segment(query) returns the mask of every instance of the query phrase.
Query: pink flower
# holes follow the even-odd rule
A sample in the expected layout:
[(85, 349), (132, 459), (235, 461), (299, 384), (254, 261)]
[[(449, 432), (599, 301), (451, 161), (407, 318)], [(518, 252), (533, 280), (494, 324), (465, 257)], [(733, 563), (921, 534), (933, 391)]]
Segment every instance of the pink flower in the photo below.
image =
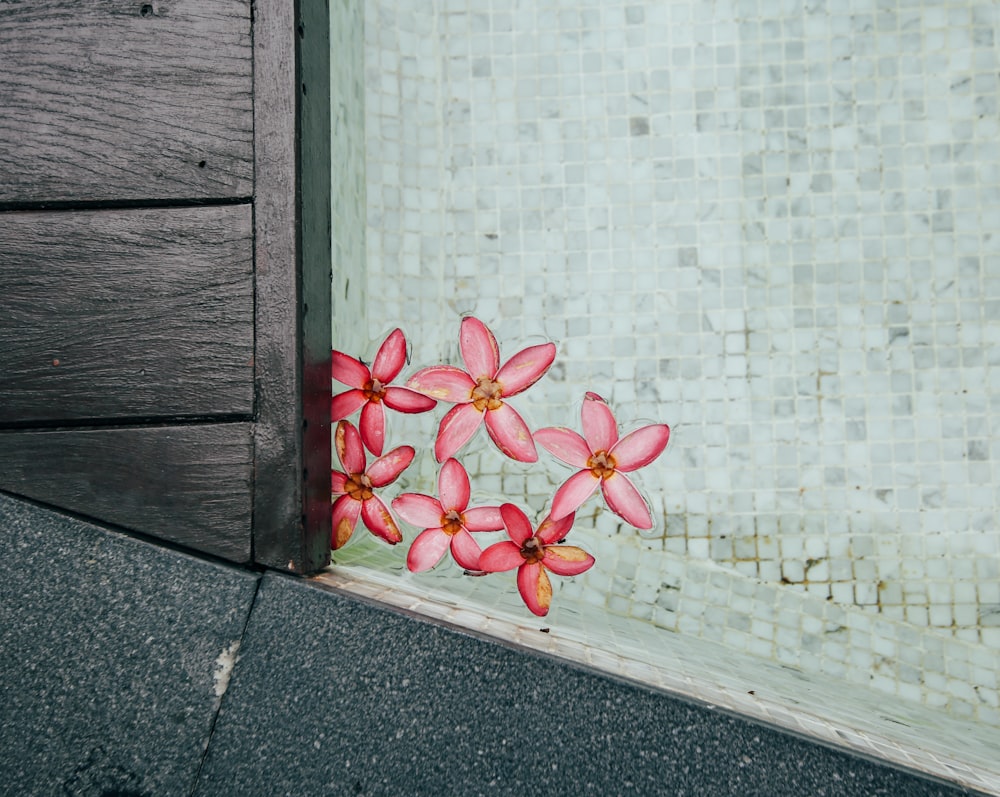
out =
[(344, 472), (331, 471), (331, 492), (338, 497), (332, 508), (332, 548), (339, 549), (352, 537), (359, 515), (370, 532), (391, 544), (396, 544), (403, 538), (389, 509), (373, 490), (391, 484), (408, 467), (416, 453), (411, 446), (399, 446), (367, 466), (367, 459), (358, 430), (346, 420), (338, 423), (335, 435), (336, 450)]
[(526, 390), (548, 370), (554, 359), (556, 351), (554, 344), (550, 343), (529, 347), (516, 354), (500, 367), (498, 343), (488, 328), (476, 318), (466, 316), (461, 323), (460, 348), (467, 371), (453, 366), (441, 365), (422, 369), (409, 379), (406, 385), (434, 399), (456, 404), (441, 421), (435, 446), (435, 457), (440, 462), (451, 457), (469, 440), (484, 420), (490, 437), (502, 452), (515, 460), (531, 462), (537, 461), (537, 453), (530, 431), (521, 416), (503, 400)]
[(505, 527), (498, 507), (467, 508), (470, 497), (470, 481), (465, 469), (456, 459), (448, 459), (441, 468), (438, 483), (439, 499), (422, 494), (404, 493), (393, 501), (392, 506), (405, 521), (424, 529), (412, 543), (407, 556), (407, 567), (414, 572), (421, 572), (436, 565), (449, 547), (456, 562), (467, 570), (478, 570), (481, 550), (469, 532), (497, 531)]
[(549, 517), (542, 522), (537, 531), (533, 531), (528, 517), (515, 505), (506, 503), (499, 508), (506, 530), (512, 541), (504, 541), (488, 547), (480, 557), (479, 568), (486, 572), (500, 572), (518, 568), (517, 581), (519, 591), (529, 610), (540, 617), (548, 613), (552, 595), (552, 586), (546, 571), (565, 576), (577, 575), (591, 568), (596, 560), (579, 547), (553, 544), (563, 539), (573, 525), (574, 515), (569, 514), (556, 521)]
[(653, 528), (652, 519), (646, 502), (625, 474), (651, 463), (661, 454), (668, 442), (670, 430), (664, 423), (642, 427), (619, 439), (615, 418), (603, 398), (589, 391), (585, 397), (582, 410), (583, 437), (570, 429), (550, 427), (540, 429), (535, 435), (536, 441), (557, 458), (570, 465), (581, 470), (569, 478), (554, 495), (551, 517), (557, 519), (575, 512), (590, 496), (600, 484), (609, 508), (633, 526), (642, 529)]
[(420, 413), (432, 409), (437, 404), (433, 399), (404, 387), (388, 385), (404, 367), (406, 356), (406, 339), (398, 327), (384, 341), (377, 352), (371, 370), (361, 362), (336, 350), (332, 351), (332, 377), (352, 389), (334, 396), (331, 403), (331, 421), (339, 421), (362, 408), (359, 426), (364, 444), (376, 457), (382, 454), (385, 436), (385, 418), (383, 404), (397, 411), (407, 413)]

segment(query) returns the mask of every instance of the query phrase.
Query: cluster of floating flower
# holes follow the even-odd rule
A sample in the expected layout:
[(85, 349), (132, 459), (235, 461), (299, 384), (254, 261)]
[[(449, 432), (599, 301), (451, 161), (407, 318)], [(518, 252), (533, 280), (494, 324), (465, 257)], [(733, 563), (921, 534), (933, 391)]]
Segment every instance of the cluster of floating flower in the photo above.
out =
[[(611, 409), (597, 393), (587, 392), (582, 406), (582, 435), (564, 427), (546, 427), (532, 434), (522, 417), (506, 400), (530, 388), (552, 366), (557, 350), (552, 342), (523, 349), (501, 366), (499, 348), (491, 331), (475, 317), (465, 317), (461, 323), (460, 350), (466, 369), (444, 364), (421, 369), (402, 386), (392, 385), (406, 362), (406, 337), (396, 328), (381, 345), (370, 368), (361, 361), (338, 351), (332, 351), (332, 377), (352, 389), (332, 397), (332, 421), (336, 421), (335, 446), (343, 471), (332, 470), (332, 548), (339, 549), (350, 539), (360, 519), (372, 534), (394, 545), (403, 539), (391, 510), (421, 531), (410, 546), (406, 566), (415, 573), (435, 567), (447, 551), (468, 574), (478, 575), (517, 569), (517, 585), (524, 602), (535, 615), (545, 616), (553, 594), (548, 572), (565, 577), (581, 574), (594, 564), (594, 558), (579, 547), (561, 544), (571, 531), (577, 509), (600, 487), (608, 508), (630, 524), (644, 530), (654, 525), (646, 502), (626, 474), (653, 462), (665, 449), (671, 432), (666, 424), (651, 424), (621, 437)], [(555, 491), (548, 514), (535, 529), (526, 514), (513, 503), (470, 508), (471, 486), (468, 473), (455, 456), (483, 424), (499, 451), (516, 461), (537, 462), (536, 443), (577, 471)], [(415, 493), (400, 494), (388, 507), (376, 492), (396, 480), (416, 456), (413, 446), (399, 446), (385, 453), (385, 408), (408, 414), (432, 410), (439, 401), (455, 405), (442, 417), (434, 446), (436, 460), (441, 464), (437, 497)], [(505, 530), (510, 539), (481, 549), (472, 534)], [(344, 419), (360, 410), (358, 428)], [(369, 465), (366, 450), (377, 458)]]

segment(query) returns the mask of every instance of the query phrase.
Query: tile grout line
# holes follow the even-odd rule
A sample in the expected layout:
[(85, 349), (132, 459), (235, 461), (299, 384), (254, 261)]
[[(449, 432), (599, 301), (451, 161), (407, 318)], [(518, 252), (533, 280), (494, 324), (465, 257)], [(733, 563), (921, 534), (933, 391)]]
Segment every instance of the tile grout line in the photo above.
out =
[[(228, 685), (225, 690), (217, 699), (217, 704), (211, 720), (207, 738), (188, 797), (194, 797), (198, 791), (200, 785), (202, 772), (210, 750), (217, 722), (228, 690)], [(230, 682), (235, 673), (239, 658), (239, 652), (242, 648), (243, 644), (258, 598), (264, 574), (260, 574), (256, 581), (239, 637), (231, 672), (229, 676)]]

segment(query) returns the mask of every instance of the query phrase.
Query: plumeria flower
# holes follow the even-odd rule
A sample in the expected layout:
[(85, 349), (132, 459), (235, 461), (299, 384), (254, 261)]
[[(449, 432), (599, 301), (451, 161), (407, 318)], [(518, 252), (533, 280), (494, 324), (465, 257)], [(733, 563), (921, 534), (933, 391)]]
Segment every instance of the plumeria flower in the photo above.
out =
[(438, 479), (439, 498), (413, 493), (405, 493), (395, 498), (391, 505), (404, 520), (424, 529), (412, 543), (407, 556), (407, 567), (414, 572), (420, 572), (435, 566), (449, 548), (456, 562), (466, 570), (475, 571), (479, 570), (479, 559), (482, 551), (469, 532), (497, 531), (505, 527), (498, 507), (468, 508), (470, 496), (470, 480), (464, 467), (456, 459), (448, 459), (442, 467)]
[(652, 528), (653, 522), (646, 502), (625, 474), (649, 464), (661, 454), (668, 442), (670, 431), (666, 424), (656, 424), (642, 427), (619, 439), (615, 418), (603, 398), (595, 393), (587, 392), (582, 409), (583, 436), (567, 428), (546, 427), (535, 433), (535, 440), (557, 458), (570, 465), (581, 470), (569, 478), (554, 495), (551, 517), (557, 519), (575, 512), (600, 485), (609, 509), (640, 530)]
[(336, 450), (344, 472), (331, 471), (331, 492), (337, 497), (332, 510), (332, 548), (339, 549), (350, 539), (360, 517), (370, 532), (391, 544), (396, 544), (403, 539), (390, 510), (373, 491), (394, 482), (413, 460), (415, 452), (411, 446), (399, 446), (367, 465), (367, 459), (359, 432), (350, 422), (341, 420), (336, 428), (335, 439)]
[(529, 610), (540, 617), (548, 613), (553, 589), (547, 571), (566, 576), (578, 575), (592, 567), (595, 562), (593, 557), (578, 547), (553, 544), (562, 540), (571, 529), (575, 516), (571, 513), (558, 520), (547, 517), (535, 533), (526, 514), (513, 504), (505, 503), (499, 509), (510, 540), (495, 544), (483, 551), (479, 563), (480, 569), (487, 572), (500, 572), (518, 568), (517, 581), (519, 591)]
[(460, 335), (460, 349), (467, 371), (453, 366), (441, 365), (422, 369), (409, 379), (407, 386), (434, 399), (456, 404), (441, 421), (435, 445), (435, 458), (440, 462), (453, 456), (472, 436), (484, 421), (490, 437), (503, 453), (517, 461), (532, 462), (537, 461), (537, 452), (530, 432), (522, 417), (504, 400), (527, 389), (545, 373), (553, 362), (556, 351), (554, 344), (548, 343), (529, 347), (516, 354), (500, 367), (498, 343), (488, 328), (475, 317), (467, 317), (462, 320)]
[(338, 351), (332, 351), (332, 377), (352, 389), (333, 397), (331, 405), (331, 421), (338, 421), (354, 413), (358, 408), (362, 408), (359, 426), (364, 445), (377, 457), (383, 453), (385, 434), (385, 418), (383, 404), (398, 412), (419, 413), (432, 409), (437, 404), (433, 399), (405, 387), (388, 385), (404, 367), (406, 356), (406, 341), (401, 329), (393, 330), (379, 348), (370, 370), (360, 361)]

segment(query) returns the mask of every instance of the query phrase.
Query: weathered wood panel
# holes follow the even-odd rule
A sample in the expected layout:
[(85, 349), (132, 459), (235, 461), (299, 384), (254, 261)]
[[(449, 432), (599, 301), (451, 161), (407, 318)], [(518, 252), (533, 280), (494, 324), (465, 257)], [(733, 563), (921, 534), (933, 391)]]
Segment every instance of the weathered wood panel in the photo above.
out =
[(79, 513), (95, 520), (115, 524), (236, 561), (249, 561), (251, 548), (251, 480), (252, 436), (249, 423), (165, 427), (8, 432), (0, 433), (0, 490)]
[[(255, 7), (255, 64), (257, 331), (258, 422), (255, 426), (256, 440), (254, 521), (256, 562), (299, 572), (312, 572), (328, 564), (330, 553), (330, 511), (329, 474), (331, 451), (329, 412), (330, 278), (331, 257), (330, 166), (329, 17), (325, 4), (319, 0), (295, 4), (281, 0), (259, 0)], [(301, 145), (302, 161), (297, 158), (297, 145)], [(295, 18), (295, 5), (303, 16)]]
[(217, 207), (0, 213), (0, 424), (98, 418), (250, 415), (253, 410), (253, 280), (251, 208), (247, 205)]
[(253, 192), (251, 0), (8, 0), (0, 3), (0, 202), (36, 202), (227, 197), (247, 197)]

